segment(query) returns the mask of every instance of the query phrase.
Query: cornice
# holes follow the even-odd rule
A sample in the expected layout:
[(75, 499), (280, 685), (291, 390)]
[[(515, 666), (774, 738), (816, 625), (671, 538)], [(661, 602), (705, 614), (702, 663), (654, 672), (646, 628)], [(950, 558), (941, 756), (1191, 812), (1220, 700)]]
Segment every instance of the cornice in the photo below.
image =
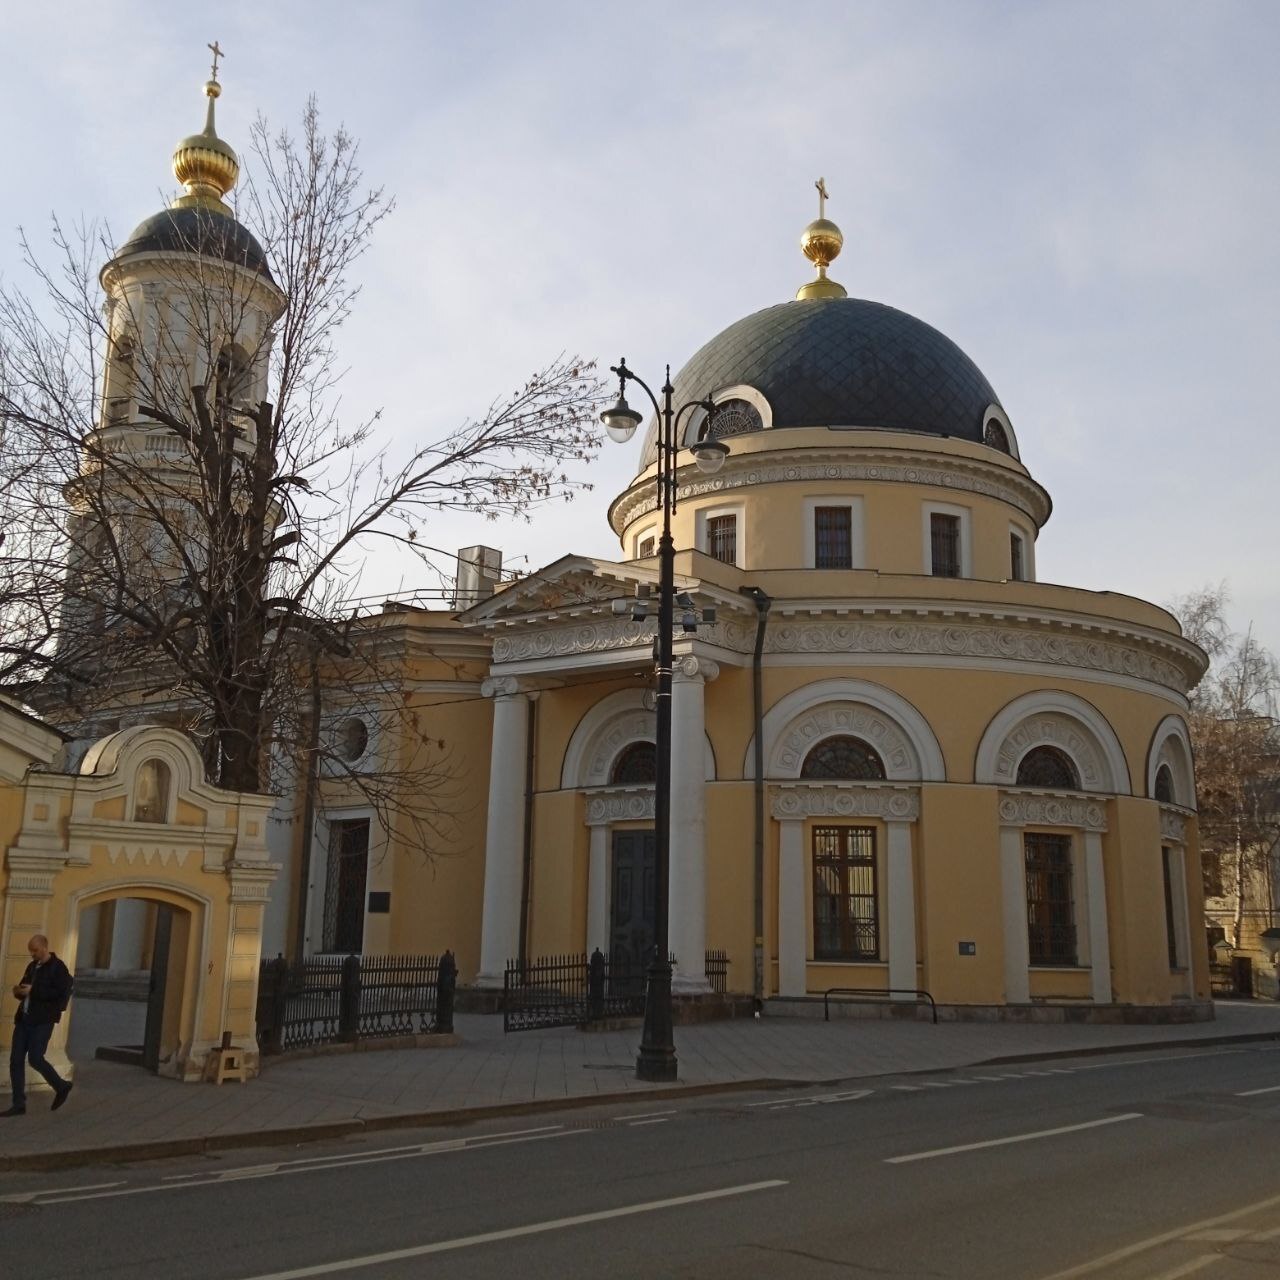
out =
[(998, 812), (1001, 825), (1014, 827), (1035, 826), (1058, 826), (1077, 827), (1089, 832), (1103, 833), (1107, 830), (1106, 797), (1084, 793), (1068, 793), (1033, 790), (1001, 790), (999, 794)]
[[(850, 441), (840, 446), (798, 447), (728, 456), (720, 473), (708, 478), (691, 465), (677, 471), (677, 500), (688, 500), (711, 494), (729, 493), (762, 484), (843, 481), (916, 484), (975, 494), (997, 499), (1021, 511), (1040, 528), (1048, 518), (1052, 506), (1047, 492), (1029, 476), (984, 460), (883, 445), (866, 446)], [(630, 524), (656, 507), (656, 495), (652, 477), (647, 476), (630, 486), (610, 507), (609, 520), (614, 532), (621, 536)]]
[(918, 787), (875, 783), (797, 783), (771, 784), (773, 818), (779, 820), (798, 820), (810, 817), (872, 817), (901, 822), (916, 821), (920, 815), (920, 800)]
[(588, 793), (586, 800), (586, 826), (600, 826), (616, 822), (653, 820), (655, 815), (653, 786), (633, 786), (604, 788)]

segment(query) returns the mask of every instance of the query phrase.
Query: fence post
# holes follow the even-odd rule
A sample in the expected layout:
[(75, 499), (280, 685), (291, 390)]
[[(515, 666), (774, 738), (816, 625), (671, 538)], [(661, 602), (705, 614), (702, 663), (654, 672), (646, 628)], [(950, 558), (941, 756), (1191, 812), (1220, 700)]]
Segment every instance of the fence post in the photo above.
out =
[(437, 981), (435, 1024), (434, 1031), (450, 1035), (454, 1030), (453, 1023), (455, 993), (457, 976), (457, 967), (455, 958), (451, 950), (445, 950), (439, 961)]
[[(267, 990), (259, 992), (258, 1005), (260, 1050), (265, 1053), (272, 1054), (282, 1052), (283, 1031), (287, 1008), (287, 995), (289, 979), (288, 963), (282, 955), (260, 967), (260, 985), (265, 983)], [(263, 1027), (261, 1013), (267, 1011), (267, 1026)]]
[(588, 969), (588, 1021), (600, 1021), (604, 1015), (606, 962), (603, 954), (597, 946), (590, 958)]
[(361, 985), (360, 980), (360, 955), (352, 954), (345, 957), (342, 965), (340, 987), (339, 1024), (339, 1039), (344, 1042), (353, 1042), (358, 1039), (359, 1026)]

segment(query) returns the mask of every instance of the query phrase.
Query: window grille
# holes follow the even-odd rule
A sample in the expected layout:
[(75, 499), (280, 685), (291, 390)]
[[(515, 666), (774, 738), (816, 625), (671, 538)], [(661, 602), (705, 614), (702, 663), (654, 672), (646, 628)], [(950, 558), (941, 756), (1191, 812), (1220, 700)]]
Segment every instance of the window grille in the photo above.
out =
[(637, 558), (643, 559), (648, 558), (653, 556), (655, 551), (655, 540), (651, 535), (641, 540), (638, 546), (638, 554)]
[(814, 913), (814, 957), (819, 960), (877, 960), (879, 956), (875, 828), (863, 826), (825, 826), (815, 828), (813, 833)]
[(1052, 746), (1037, 746), (1025, 754), (1019, 763), (1016, 778), (1016, 786), (1039, 787), (1060, 790), (1080, 790), (1080, 783), (1074, 764), (1064, 752)]
[(1025, 580), (1025, 572), (1023, 539), (1017, 533), (1010, 533), (1010, 575), (1013, 580), (1020, 581)]
[(852, 512), (849, 506), (823, 506), (814, 508), (814, 530), (815, 564), (817, 568), (847, 569), (852, 567)]
[(1032, 965), (1076, 965), (1078, 961), (1073, 898), (1071, 846), (1070, 836), (1029, 832), (1024, 835), (1029, 948), (1029, 958)]
[(884, 780), (886, 776), (882, 760), (876, 751), (862, 740), (849, 736), (835, 736), (824, 740), (812, 748), (805, 757), (800, 774), (801, 779), (817, 779), (867, 781)]
[(763, 430), (763, 422), (760, 414), (756, 407), (748, 402), (740, 399), (730, 399), (716, 405), (711, 415), (707, 435), (714, 440)]
[(656, 748), (652, 742), (634, 742), (625, 748), (616, 759), (611, 772), (611, 784), (653, 784), (656, 778)]
[(736, 564), (737, 524), (737, 515), (722, 515), (709, 518), (706, 523), (707, 553), (714, 558), (725, 563)]
[(958, 516), (934, 512), (930, 516), (931, 550), (931, 575), (954, 578), (961, 576), (960, 553), (960, 520)]
[(1160, 803), (1175, 803), (1172, 775), (1167, 764), (1161, 764), (1156, 772), (1154, 791), (1154, 798)]

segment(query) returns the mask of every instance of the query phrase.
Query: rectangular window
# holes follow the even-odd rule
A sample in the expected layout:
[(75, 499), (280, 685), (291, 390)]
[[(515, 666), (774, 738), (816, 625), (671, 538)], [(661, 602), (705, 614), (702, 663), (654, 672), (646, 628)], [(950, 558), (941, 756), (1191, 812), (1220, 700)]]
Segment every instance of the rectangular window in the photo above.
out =
[(1074, 965), (1078, 962), (1072, 886), (1071, 838), (1064, 835), (1027, 832), (1024, 837), (1030, 965)]
[(1175, 905), (1171, 861), (1173, 851), (1166, 846), (1162, 851), (1164, 899), (1169, 969), (1174, 970), (1180, 968), (1177, 942)]
[(323, 951), (330, 953), (361, 953), (363, 940), (370, 823), (368, 819), (331, 821), (324, 906)]
[(814, 536), (815, 568), (849, 569), (853, 567), (852, 546), (852, 509), (847, 506), (820, 506), (814, 508)]
[(860, 826), (824, 826), (813, 831), (814, 910), (814, 957), (820, 960), (878, 960), (879, 952), (875, 843), (875, 828)]
[(960, 541), (960, 517), (934, 511), (930, 515), (931, 575), (954, 578), (961, 576)]
[(1024, 546), (1022, 537), (1015, 533), (1010, 533), (1010, 576), (1012, 580), (1021, 581), (1025, 580)]
[(732, 514), (710, 517), (706, 523), (707, 554), (720, 561), (730, 564), (736, 564), (737, 530), (737, 516)]
[(640, 540), (638, 547), (638, 558), (642, 559), (652, 557), (655, 551), (655, 541), (653, 535)]

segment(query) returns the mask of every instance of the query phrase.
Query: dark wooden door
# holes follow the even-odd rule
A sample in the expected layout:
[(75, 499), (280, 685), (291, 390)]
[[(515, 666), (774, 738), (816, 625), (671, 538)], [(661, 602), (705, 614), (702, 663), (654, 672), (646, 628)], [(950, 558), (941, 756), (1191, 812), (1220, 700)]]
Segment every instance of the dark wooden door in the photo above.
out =
[(360, 953), (363, 949), (370, 824), (368, 819), (334, 821), (330, 825), (330, 833), (323, 935), (323, 950), (332, 953)]
[(151, 1072), (157, 1072), (160, 1059), (174, 908), (162, 903), (157, 905), (142, 1059), (143, 1066)]
[(616, 992), (620, 984), (640, 985), (652, 955), (655, 939), (656, 866), (654, 833), (650, 831), (620, 831), (613, 833), (611, 895), (610, 978)]

